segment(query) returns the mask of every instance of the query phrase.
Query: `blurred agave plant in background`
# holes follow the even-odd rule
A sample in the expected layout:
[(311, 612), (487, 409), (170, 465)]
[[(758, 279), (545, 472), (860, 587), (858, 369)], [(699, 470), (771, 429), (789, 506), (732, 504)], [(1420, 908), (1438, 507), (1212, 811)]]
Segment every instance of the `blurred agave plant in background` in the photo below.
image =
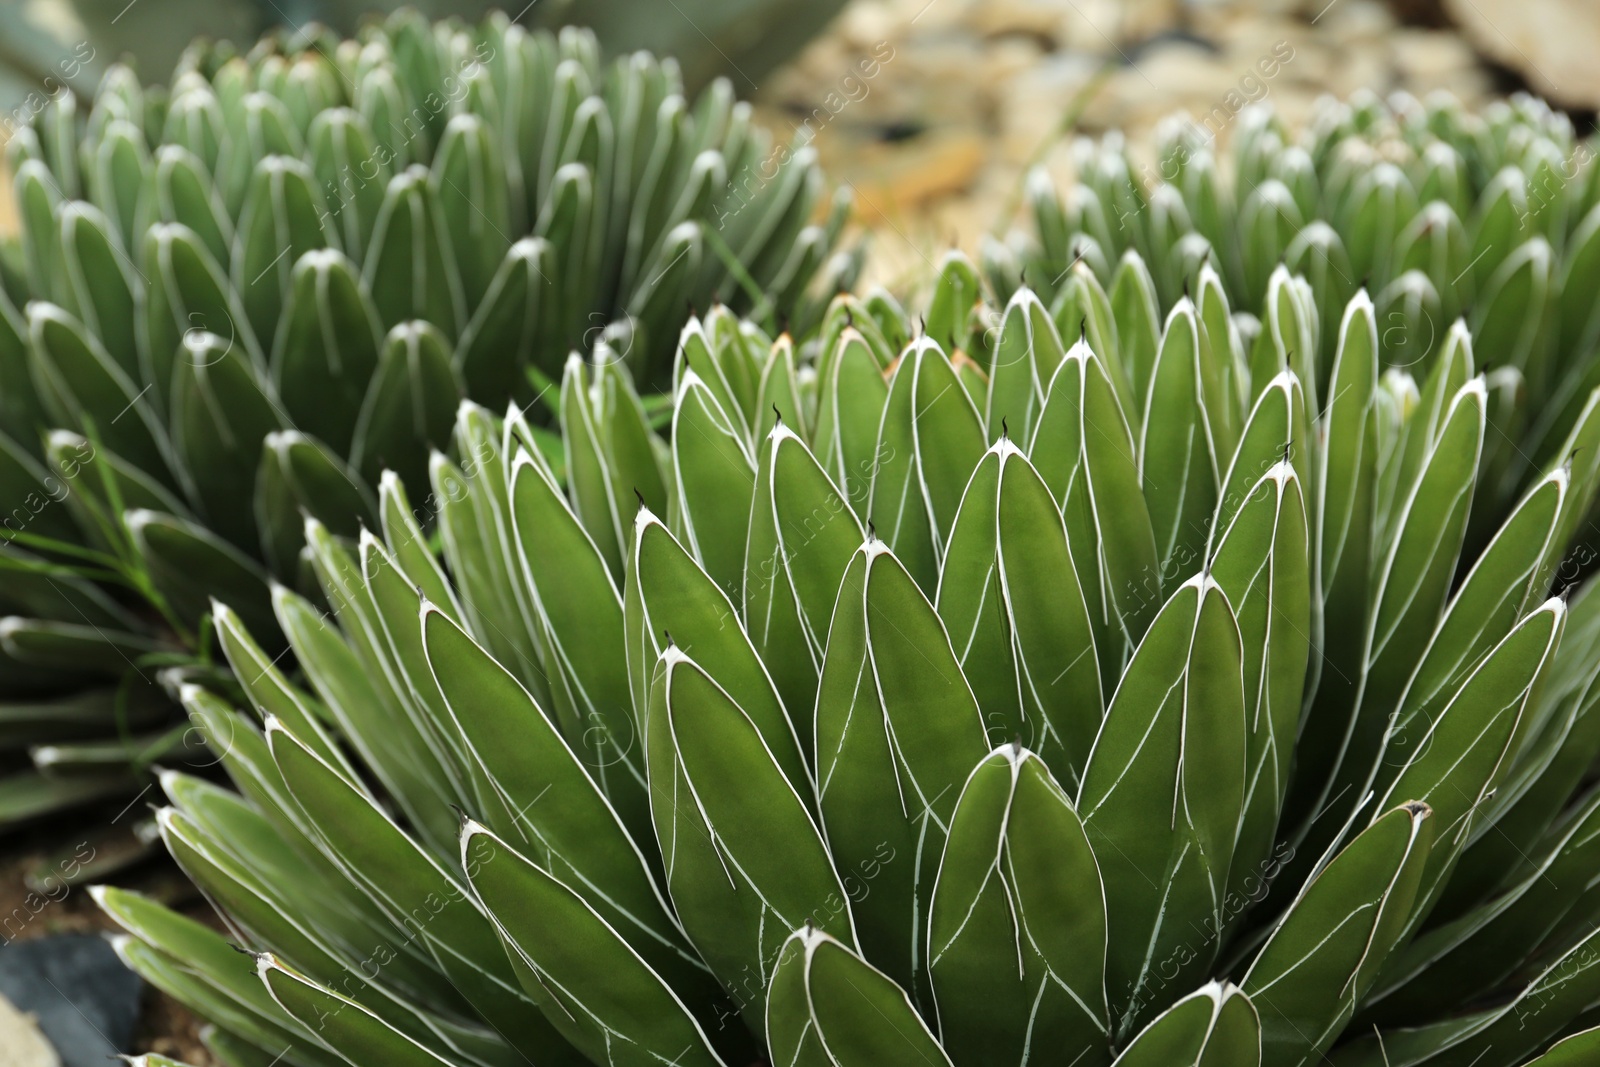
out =
[[(506, 5), (484, 0), (300, 0), (169, 0), (151, 5), (122, 0), (20, 0), (0, 7), (0, 123), (8, 113), (25, 115), (62, 88), (85, 92), (116, 62), (126, 62), (147, 76), (158, 76), (175, 66), (190, 37), (247, 43), (274, 32), (315, 35), (317, 25), (352, 35), (364, 21), (405, 7), (431, 18), (451, 16), (475, 21)], [(738, 77), (741, 92), (751, 92), (770, 69), (797, 51), (842, 8), (844, 0), (698, 0), (691, 17), (670, 5), (651, 0), (538, 0), (517, 7), (516, 19), (529, 29), (574, 25), (592, 29), (612, 56), (640, 49), (674, 57), (682, 68), (686, 86), (701, 89), (719, 76)], [(0, 137), (15, 124), (0, 125)], [(767, 32), (781, 23), (783, 33)]]
[[(720, 308), (688, 324), (677, 346), (668, 434), (615, 400), (616, 365), (569, 360), (561, 382), (559, 450), (518, 409), (460, 408), (454, 452), (408, 489), (440, 502), (435, 546), (398, 477), (381, 480), (377, 525), (348, 540), (312, 517), (304, 534), (320, 593), (273, 587), (272, 607), (299, 674), (274, 664), (243, 615), (219, 604), (213, 617), (246, 706), (194, 684), (181, 695), (240, 792), (170, 770), (158, 825), (171, 853), (228, 920), (227, 937), (118, 889), (97, 890), (130, 966), (213, 1022), (212, 1046), (228, 1064), (416, 1064), (981, 1065), (1365, 1067), (1590, 1063), (1600, 1045), (1590, 1008), (1600, 997), (1600, 897), (1592, 888), (1600, 793), (1583, 787), (1600, 747), (1600, 598), (1566, 567), (1600, 485), (1600, 392), (1588, 388), (1559, 429), (1507, 421), (1510, 370), (1543, 412), (1556, 384), (1592, 371), (1592, 350), (1553, 347), (1485, 374), (1501, 314), (1441, 325), (1436, 353), (1408, 369), (1387, 366), (1379, 307), (1359, 284), (1337, 299), (1280, 263), (1244, 298), (1203, 254), (1188, 259), (1170, 297), (1156, 281), (1183, 238), (1069, 266), (991, 307), (975, 266), (952, 253), (922, 317), (883, 293), (835, 298), (816, 337), (798, 342)], [(1573, 212), (1567, 280), (1593, 293), (1592, 228)], [(1501, 436), (1523, 462), (1497, 468)]]
[(202, 621), (210, 595), (224, 596), (258, 627), (270, 625), (267, 576), (301, 585), (302, 512), (344, 536), (377, 522), (376, 478), (385, 468), (420, 482), (432, 447), (446, 442), (459, 399), (531, 401), (558, 376), (567, 354), (607, 338), (606, 405), (645, 418), (634, 384), (665, 385), (675, 337), (691, 306), (724, 302), (770, 324), (785, 319), (801, 330), (853, 276), (855, 257), (832, 253), (849, 208), (842, 197), (828, 206), (811, 151), (776, 147), (724, 81), (686, 99), (675, 64), (641, 53), (607, 64), (586, 31), (528, 32), (500, 17), (474, 27), (401, 15), (353, 40), (264, 41), (248, 54), (192, 49), (167, 92), (143, 88), (127, 69), (112, 69), (91, 106), (63, 93), (9, 144), (22, 237), (0, 262), (0, 498), (7, 508), (0, 554), (0, 749), (37, 744), (41, 769), (0, 785), (0, 826), (65, 802), (128, 788), (127, 758), (172, 735), (152, 668), (204, 652)]

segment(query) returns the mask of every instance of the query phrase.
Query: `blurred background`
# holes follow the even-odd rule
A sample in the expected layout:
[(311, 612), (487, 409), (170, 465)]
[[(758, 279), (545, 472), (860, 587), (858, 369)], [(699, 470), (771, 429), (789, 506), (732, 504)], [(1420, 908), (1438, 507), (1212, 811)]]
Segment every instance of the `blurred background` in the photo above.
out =
[[(615, 54), (645, 47), (677, 58), (691, 88), (724, 76), (774, 133), (817, 148), (831, 181), (854, 189), (858, 224), (872, 239), (866, 283), (914, 290), (948, 247), (975, 252), (984, 236), (1002, 234), (1016, 214), (1026, 173), (1037, 164), (1061, 180), (1072, 176), (1075, 138), (1123, 130), (1137, 159), (1147, 159), (1157, 123), (1179, 110), (1224, 142), (1245, 106), (1265, 101), (1296, 125), (1322, 94), (1451, 92), (1473, 107), (1517, 91), (1535, 92), (1571, 114), (1581, 136), (1593, 130), (1600, 93), (1600, 4), (1597, 0), (767, 0), (531, 0), (506, 12), (534, 26), (588, 25)], [(90, 94), (111, 62), (128, 61), (147, 82), (164, 83), (190, 37), (207, 36), (246, 46), (264, 32), (300, 33), (314, 20), (348, 33), (369, 13), (395, 7), (375, 0), (0, 0), (0, 143), (62, 91)], [(106, 1014), (57, 1021), (110, 1039), (207, 1063), (193, 1039), (194, 1022), (168, 1000), (125, 987), (126, 975), (117, 967), (103, 974)], [(54, 859), (43, 836), (0, 866), (0, 916), (16, 915), (32, 894), (26, 873)], [(86, 895), (73, 893), (20, 932), (19, 942), (50, 933), (95, 931), (104, 925)], [(23, 1058), (24, 1023), (6, 1014), (6, 967), (0, 965), (0, 1064), (52, 1064)], [(155, 866), (139, 888), (157, 898), (181, 904), (194, 891), (168, 868)], [(477, 19), (494, 5), (470, 0), (421, 0), (425, 13)], [(14, 206), (0, 163), (0, 235), (15, 228)], [(127, 845), (142, 857), (148, 842)]]
[[(528, 25), (587, 24), (613, 53), (644, 47), (677, 57), (692, 88), (725, 76), (774, 131), (816, 146), (832, 179), (855, 188), (861, 223), (876, 232), (868, 282), (910, 283), (953, 241), (971, 251), (982, 234), (1002, 230), (1016, 207), (1025, 170), (1037, 162), (1059, 177), (1070, 176), (1073, 138), (1121, 128), (1135, 148), (1144, 147), (1161, 118), (1182, 109), (1224, 141), (1234, 116), (1250, 102), (1268, 101), (1293, 124), (1321, 94), (1451, 91), (1469, 105), (1525, 88), (1571, 112), (1582, 134), (1592, 127), (1600, 94), (1600, 5), (1591, 0), (771, 0), (533, 0), (511, 14)], [(5, 0), (0, 5), (0, 140), (64, 87), (90, 93), (109, 63), (129, 60), (146, 81), (162, 82), (192, 35), (249, 42), (270, 29), (293, 33), (316, 20), (348, 33), (368, 14), (399, 6), (382, 0)], [(497, 5), (476, 0), (417, 0), (424, 12), (475, 19)], [(0, 196), (0, 228), (10, 225), (10, 196)]]

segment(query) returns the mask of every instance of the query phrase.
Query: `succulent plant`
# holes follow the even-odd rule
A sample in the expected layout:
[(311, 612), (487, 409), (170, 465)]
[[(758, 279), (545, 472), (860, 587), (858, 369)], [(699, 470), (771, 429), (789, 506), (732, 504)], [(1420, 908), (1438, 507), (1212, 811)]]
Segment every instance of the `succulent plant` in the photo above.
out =
[[(397, 476), (380, 481), (377, 525), (349, 540), (310, 517), (304, 534), (320, 594), (273, 588), (273, 612), (295, 655), (275, 665), (242, 615), (220, 604), (212, 614), (247, 710), (196, 684), (182, 698), (240, 792), (169, 770), (158, 824), (171, 853), (228, 921), (226, 936), (125, 891), (97, 889), (130, 966), (213, 1022), (249, 1063), (332, 1064), (1074, 1064), (1080, 1067), (1518, 1065), (1585, 1024), (1600, 993), (1600, 897), (1591, 890), (1600, 792), (1582, 788), (1600, 747), (1600, 600), (1568, 555), (1600, 486), (1600, 392), (1552, 439), (1515, 433), (1528, 462), (1514, 474), (1489, 471), (1497, 394), (1466, 324), (1449, 326), (1421, 381), (1383, 364), (1377, 307), (1364, 289), (1333, 305), (1281, 265), (1267, 278), (1265, 340), (1253, 345), (1217, 268), (1199, 261), (1187, 295), (1165, 302), (1136, 251), (1122, 258), (1106, 315), (1091, 319), (1023, 288), (990, 310), (972, 264), (948, 257), (921, 327), (887, 294), (835, 298), (815, 339), (798, 344), (720, 308), (687, 325), (677, 347), (670, 432), (653, 432), (613, 361), (567, 362), (556, 443), (513, 405), (503, 418), (469, 403), (457, 413), (453, 459), (435, 455), (422, 508)], [(1542, 1061), (1552, 1067), (1595, 1047), (1593, 1033)], [(1481, 551), (1466, 548), (1476, 514), (1490, 532)], [(1338, 319), (1332, 347), (1318, 345), (1321, 317)]]
[(10, 142), (22, 239), (0, 263), (0, 501), (4, 501), (0, 649), (0, 749), (43, 744), (39, 773), (0, 784), (0, 825), (57, 804), (128, 787), (127, 756), (174, 741), (152, 668), (204, 655), (207, 597), (223, 595), (256, 624), (270, 623), (266, 578), (300, 581), (302, 510), (344, 535), (376, 520), (375, 479), (386, 468), (420, 481), (463, 395), (497, 406), (551, 389), (569, 352), (601, 339), (626, 373), (608, 378), (620, 402), (637, 405), (632, 384), (665, 385), (674, 342), (690, 306), (722, 301), (770, 324), (788, 318), (800, 330), (826, 306), (807, 295), (815, 281), (826, 296), (850, 279), (855, 258), (832, 253), (848, 202), (826, 204), (812, 150), (776, 147), (724, 81), (686, 100), (675, 63), (640, 54), (604, 64), (587, 32), (528, 32), (500, 17), (475, 27), (399, 15), (353, 39), (269, 39), (246, 55), (196, 46), (175, 74), (171, 92), (142, 88), (126, 68), (114, 68), (87, 109), (65, 92)]
[[(1339, 308), (1363, 286), (1376, 304), (1382, 364), (1422, 375), (1445, 343), (1445, 326), (1463, 314), (1492, 366), (1515, 378), (1496, 383), (1494, 407), (1522, 404), (1504, 415), (1559, 437), (1600, 377), (1590, 353), (1600, 338), (1600, 312), (1594, 305), (1600, 167), (1592, 166), (1597, 140), (1578, 140), (1569, 117), (1526, 95), (1493, 103), (1479, 116), (1442, 93), (1421, 102), (1399, 93), (1385, 101), (1365, 92), (1347, 101), (1324, 98), (1304, 128), (1293, 132), (1268, 107), (1252, 106), (1238, 114), (1227, 153), (1217, 150), (1206, 127), (1179, 116), (1160, 127), (1154, 162), (1141, 164), (1118, 134), (1073, 146), (1078, 180), (1061, 195), (1042, 171), (1031, 174), (1027, 189), (1033, 230), (984, 247), (985, 274), (1005, 296), (1026, 280), (1049, 301), (1071, 302), (1094, 330), (1114, 292), (1119, 257), (1130, 248), (1141, 252), (1163, 301), (1174, 301), (1202, 261), (1214, 265), (1259, 339), (1270, 323), (1268, 280), (1279, 263), (1306, 280), (1320, 309)], [(1323, 313), (1313, 326), (1320, 351), (1333, 350), (1340, 316)], [(1110, 293), (1076, 283), (1092, 273)]]

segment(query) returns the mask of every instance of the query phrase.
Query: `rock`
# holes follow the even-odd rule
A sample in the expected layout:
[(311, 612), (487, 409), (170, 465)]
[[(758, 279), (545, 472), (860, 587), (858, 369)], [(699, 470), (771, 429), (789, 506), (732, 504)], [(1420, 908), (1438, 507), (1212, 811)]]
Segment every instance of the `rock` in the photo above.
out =
[(60, 1067), (61, 1061), (39, 1030), (33, 1018), (19, 1011), (4, 997), (0, 997), (0, 1067)]
[[(0, 996), (37, 1019), (38, 1026), (59, 1055), (61, 1067), (104, 1067), (107, 1060), (129, 1050), (138, 1015), (142, 982), (124, 967), (107, 942), (97, 935), (57, 935), (12, 943), (0, 949)], [(0, 1042), (0, 1051), (10, 1047)]]
[(1396, 64), (1404, 82), (1411, 84), (1444, 88), (1466, 97), (1488, 94), (1490, 90), (1488, 74), (1482, 70), (1472, 49), (1458, 36), (1452, 33), (1433, 30), (1400, 29), (1390, 38)]
[(1600, 5), (1591, 0), (1445, 0), (1445, 7), (1470, 40), (1483, 53), (1522, 74), (1537, 91), (1559, 103), (1584, 108), (1600, 108), (1600, 66), (1594, 59), (1600, 44)]

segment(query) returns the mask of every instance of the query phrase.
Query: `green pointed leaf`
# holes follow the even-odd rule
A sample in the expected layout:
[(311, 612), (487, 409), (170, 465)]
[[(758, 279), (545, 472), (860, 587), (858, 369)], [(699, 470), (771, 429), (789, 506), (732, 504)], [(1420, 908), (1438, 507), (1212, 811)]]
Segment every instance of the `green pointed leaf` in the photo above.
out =
[(671, 435), (674, 485), (669, 526), (721, 588), (742, 597), (751, 500), (755, 484), (755, 463), (741, 429), (723, 408), (710, 387), (690, 369), (678, 383)]
[(375, 1061), (407, 1067), (432, 1067), (450, 1062), (390, 1026), (359, 1002), (318, 984), (285, 966), (269, 953), (256, 956), (257, 975), (274, 1001), (288, 1014), (338, 1054), (352, 1062)]
[(1211, 426), (1200, 356), (1198, 320), (1191, 302), (1181, 301), (1168, 316), (1146, 404), (1146, 418), (1140, 444), (1140, 482), (1149, 508), (1163, 574), (1181, 575), (1192, 572), (1201, 559), (1212, 515), (1218, 499), (1219, 468), (1221, 461)]
[(337, 250), (314, 250), (293, 262), (271, 360), (273, 383), (296, 427), (327, 442), (342, 455), (350, 453), (357, 422), (349, 413), (359, 411), (379, 362), (379, 323), (354, 264)]
[(438, 964), (489, 1023), (526, 1055), (561, 1056), (566, 1042), (534, 1012), (519, 987), (492, 926), (454, 876), (420, 848), (372, 802), (285, 730), (276, 718), (267, 722), (267, 737), (272, 756), (293, 799), (320, 836), (322, 845), (356, 886), (364, 892), (404, 931), (409, 923)]
[(1103, 680), (1118, 677), (1126, 656), (1137, 643), (1160, 607), (1164, 575), (1159, 565), (1155, 538), (1138, 470), (1134, 442), (1101, 361), (1082, 342), (1072, 348), (1052, 384), (1028, 455), (1062, 509), (1079, 584), (1091, 614)]
[(1390, 951), (1406, 931), (1414, 905), (1423, 889), (1423, 876), (1440, 823), (1426, 804), (1411, 801), (1378, 815), (1366, 830), (1320, 866), (1276, 926), (1241, 984), (1260, 1012), (1265, 1063), (1295, 1065), (1317, 1062), (1340, 1034), (1373, 985)]
[(1226, 596), (1211, 576), (1202, 574), (1182, 585), (1162, 609), (1133, 656), (1113, 698), (1089, 759), (1077, 805), (1102, 870), (1108, 913), (1107, 989), (1124, 1031), (1193, 976), (1207, 969), (1216, 951), (1229, 868), (1244, 802), (1247, 739), (1239, 631)]
[(936, 590), (938, 571), (966, 482), (986, 446), (982, 423), (955, 374), (947, 357), (926, 337), (912, 345), (901, 358), (893, 377), (882, 420), (867, 512), (879, 533), (926, 592)]
[(410, 484), (419, 484), (426, 471), (430, 445), (446, 439), (453, 424), (462, 389), (453, 369), (448, 340), (429, 323), (399, 323), (386, 336), (355, 424), (350, 463), (370, 483), (376, 482), (383, 471), (392, 469)]
[(810, 775), (802, 755), (803, 749), (792, 720), (755, 648), (740, 625), (736, 607), (648, 509), (641, 509), (636, 518), (624, 593), (625, 630), (630, 686), (636, 716), (643, 722), (658, 658), (673, 644), (692, 657), (754, 724), (790, 783), (809, 796)]
[(1016, 737), (1039, 755), (1068, 789), (1076, 790), (1102, 717), (1102, 686), (1090, 618), (1078, 582), (1062, 519), (1048, 488), (1017, 447), (1004, 437), (985, 456), (974, 473), (955, 524), (938, 591), (938, 608), (978, 702), (991, 745)]
[(822, 836), (755, 725), (725, 689), (676, 647), (669, 646), (661, 656), (647, 719), (652, 811), (665, 865), (667, 885), (678, 916), (697, 951), (715, 973), (752, 1029), (759, 1029), (764, 1013), (765, 990), (786, 931), (809, 923), (853, 946), (857, 938), (850, 905)]
[(1293, 768), (1311, 634), (1311, 573), (1307, 524), (1300, 480), (1289, 462), (1279, 462), (1258, 481), (1223, 534), (1211, 562), (1211, 574), (1235, 609), (1241, 637), (1247, 736), (1244, 811), (1229, 882), (1228, 908), (1235, 911), (1256, 892), (1246, 887), (1272, 852), (1280, 814)]
[(842, 577), (865, 533), (857, 517), (803, 440), (786, 425), (779, 421), (761, 447), (751, 509), (743, 581), (743, 618), (752, 643), (763, 659), (802, 739), (813, 734), (810, 712), (814, 708), (829, 626)]
[(484, 827), (469, 821), (462, 828), (461, 861), (473, 892), (486, 914), (491, 916), (527, 992), (559, 1032), (592, 1061), (624, 1066), (668, 1063), (668, 1056), (687, 1066), (720, 1067), (723, 1062), (711, 1049), (706, 1035), (680, 996), (698, 994), (705, 1003), (714, 987), (710, 975), (702, 971), (699, 982), (679, 993), (579, 894)]
[(766, 1011), (767, 1043), (774, 1061), (795, 1067), (863, 1067), (902, 1062), (950, 1067), (950, 1059), (914, 1008), (904, 990), (834, 937), (810, 927), (793, 933), (783, 946), (770, 983)]
[(1037, 756), (1014, 745), (1005, 745), (981, 762), (966, 782), (952, 817), (929, 913), (929, 964), (939, 1027), (945, 1047), (961, 1062), (1024, 1063), (1032, 1048), (1048, 1049), (1071, 1062), (1105, 1064), (1110, 1021), (1106, 1004), (1104, 962), (1106, 918), (1098, 866), (1081, 823), (1066, 795)]
[(635, 718), (630, 692), (622, 601), (604, 562), (553, 480), (524, 452), (512, 463), (511, 502), (513, 533), (519, 547), (519, 562), (548, 642), (546, 670), (556, 707), (552, 710), (569, 746), (589, 769), (627, 827), (640, 839), (648, 840), (649, 822), (641, 722)]
[(904, 567), (883, 542), (871, 538), (856, 553), (844, 575), (829, 634), (817, 702), (816, 738), (818, 798), (828, 842), (844, 876), (854, 878), (876, 871), (870, 892), (855, 904), (865, 957), (921, 998), (924, 946), (913, 916), (926, 911), (950, 814), (970, 771), (989, 750), (978, 709), (939, 618)]
[(1263, 1024), (1251, 999), (1230, 983), (1214, 982), (1178, 1001), (1146, 1027), (1116, 1059), (1113, 1067), (1257, 1067), (1263, 1062)]
[(362, 278), (383, 328), (413, 319), (430, 322), (447, 336), (456, 337), (462, 324), (465, 299), (440, 210), (427, 169), (414, 165), (397, 174), (388, 184), (362, 268)]

